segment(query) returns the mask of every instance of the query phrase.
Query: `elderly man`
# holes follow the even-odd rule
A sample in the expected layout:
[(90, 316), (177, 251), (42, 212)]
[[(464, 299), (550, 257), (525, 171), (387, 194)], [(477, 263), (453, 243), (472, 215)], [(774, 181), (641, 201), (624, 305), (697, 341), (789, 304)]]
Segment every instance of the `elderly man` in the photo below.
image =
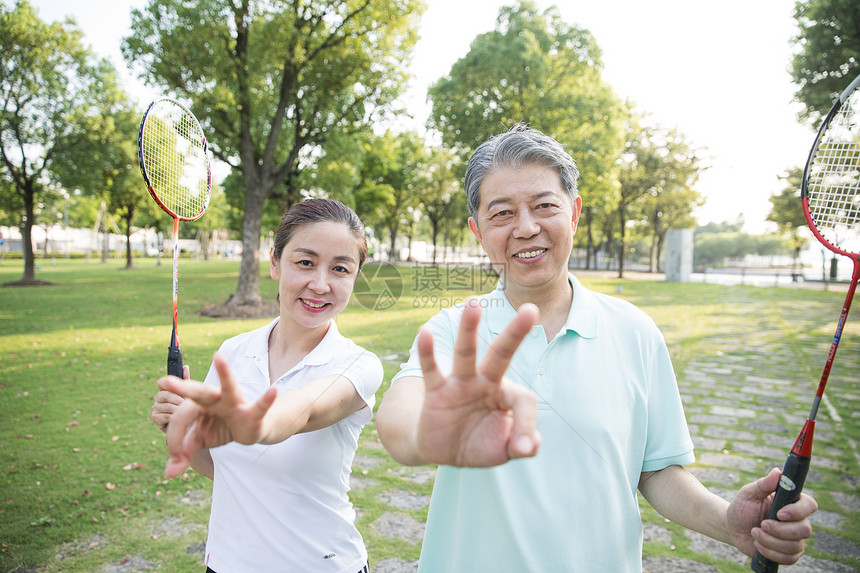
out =
[(589, 291), (566, 268), (581, 209), (575, 162), (554, 139), (520, 124), (480, 145), (470, 160), (465, 179), (471, 229), (501, 276), (497, 290), (436, 314), (419, 332), (408, 360), (395, 377), (378, 410), (377, 426), (382, 442), (394, 458), (405, 465), (439, 464), (419, 566), (419, 572), (530, 571), (641, 572), (642, 529), (637, 500), (637, 489), (665, 518), (734, 546), (747, 555), (759, 552), (778, 563), (789, 564), (798, 560), (812, 529), (807, 518), (818, 506), (808, 495), (779, 511), (779, 521), (765, 519), (780, 475), (778, 469), (742, 489), (731, 504), (710, 492), (683, 467), (695, 459), (669, 354), (662, 335), (648, 315), (625, 301)]

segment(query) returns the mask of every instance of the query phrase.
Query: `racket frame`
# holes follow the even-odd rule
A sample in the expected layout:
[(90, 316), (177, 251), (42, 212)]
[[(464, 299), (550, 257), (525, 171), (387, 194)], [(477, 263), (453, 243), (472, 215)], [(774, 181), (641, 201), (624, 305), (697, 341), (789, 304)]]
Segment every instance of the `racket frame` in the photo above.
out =
[[(178, 334), (178, 272), (179, 254), (178, 235), (179, 221), (192, 221), (201, 217), (207, 209), (211, 196), (212, 175), (208, 144), (196, 116), (182, 103), (172, 98), (166, 97), (160, 97), (151, 102), (143, 116), (139, 127), (138, 142), (138, 154), (140, 170), (151, 195), (161, 209), (173, 218), (172, 312), (173, 322), (170, 344), (168, 348), (167, 369), (168, 374), (183, 378), (183, 363)], [(165, 202), (160, 199), (147, 170), (144, 149), (144, 140), (145, 128), (155, 106), (163, 103), (167, 103), (177, 106), (191, 119), (202, 140), (202, 145), (206, 166), (206, 196), (199, 211), (190, 215), (183, 216), (173, 211)]]

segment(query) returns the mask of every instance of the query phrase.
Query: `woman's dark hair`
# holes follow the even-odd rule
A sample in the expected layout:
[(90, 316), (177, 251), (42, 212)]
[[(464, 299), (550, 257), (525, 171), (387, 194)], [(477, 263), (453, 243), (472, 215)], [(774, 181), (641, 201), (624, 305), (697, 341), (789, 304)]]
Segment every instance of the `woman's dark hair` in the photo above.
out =
[(359, 252), (359, 270), (366, 259), (368, 252), (364, 226), (354, 211), (349, 207), (339, 201), (321, 198), (313, 198), (294, 204), (283, 217), (276, 233), (272, 257), (278, 261), (285, 246), (290, 241), (296, 230), (305, 225), (322, 222), (332, 222), (344, 224), (358, 242)]

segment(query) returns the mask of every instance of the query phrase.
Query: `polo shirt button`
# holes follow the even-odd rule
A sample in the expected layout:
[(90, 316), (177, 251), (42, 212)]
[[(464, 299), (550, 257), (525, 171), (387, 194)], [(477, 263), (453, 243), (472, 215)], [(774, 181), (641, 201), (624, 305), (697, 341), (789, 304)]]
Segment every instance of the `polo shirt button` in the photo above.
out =
[(540, 375), (543, 375), (545, 373), (545, 369), (544, 368), (540, 368), (538, 371), (539, 376)]

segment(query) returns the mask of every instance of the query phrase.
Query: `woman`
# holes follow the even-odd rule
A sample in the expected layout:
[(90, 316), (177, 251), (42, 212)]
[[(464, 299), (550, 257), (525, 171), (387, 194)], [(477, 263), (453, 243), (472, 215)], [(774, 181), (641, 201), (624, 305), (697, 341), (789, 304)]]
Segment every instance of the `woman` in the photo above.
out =
[(214, 480), (205, 562), (210, 572), (221, 573), (308, 571), (351, 573), (366, 571), (367, 555), (361, 536), (353, 524), (355, 513), (347, 497), (349, 475), (361, 427), (371, 420), (375, 394), (384, 373), (379, 358), (340, 335), (333, 320), (346, 306), (367, 252), (363, 226), (353, 211), (335, 200), (313, 199), (295, 205), (281, 220), (271, 255), (270, 276), (279, 283), (280, 316), (268, 325), (228, 340), (219, 349), (203, 385), (170, 377), (161, 378), (152, 419), (167, 432), (170, 458), (166, 472), (170, 478), (181, 474), (188, 466)]

